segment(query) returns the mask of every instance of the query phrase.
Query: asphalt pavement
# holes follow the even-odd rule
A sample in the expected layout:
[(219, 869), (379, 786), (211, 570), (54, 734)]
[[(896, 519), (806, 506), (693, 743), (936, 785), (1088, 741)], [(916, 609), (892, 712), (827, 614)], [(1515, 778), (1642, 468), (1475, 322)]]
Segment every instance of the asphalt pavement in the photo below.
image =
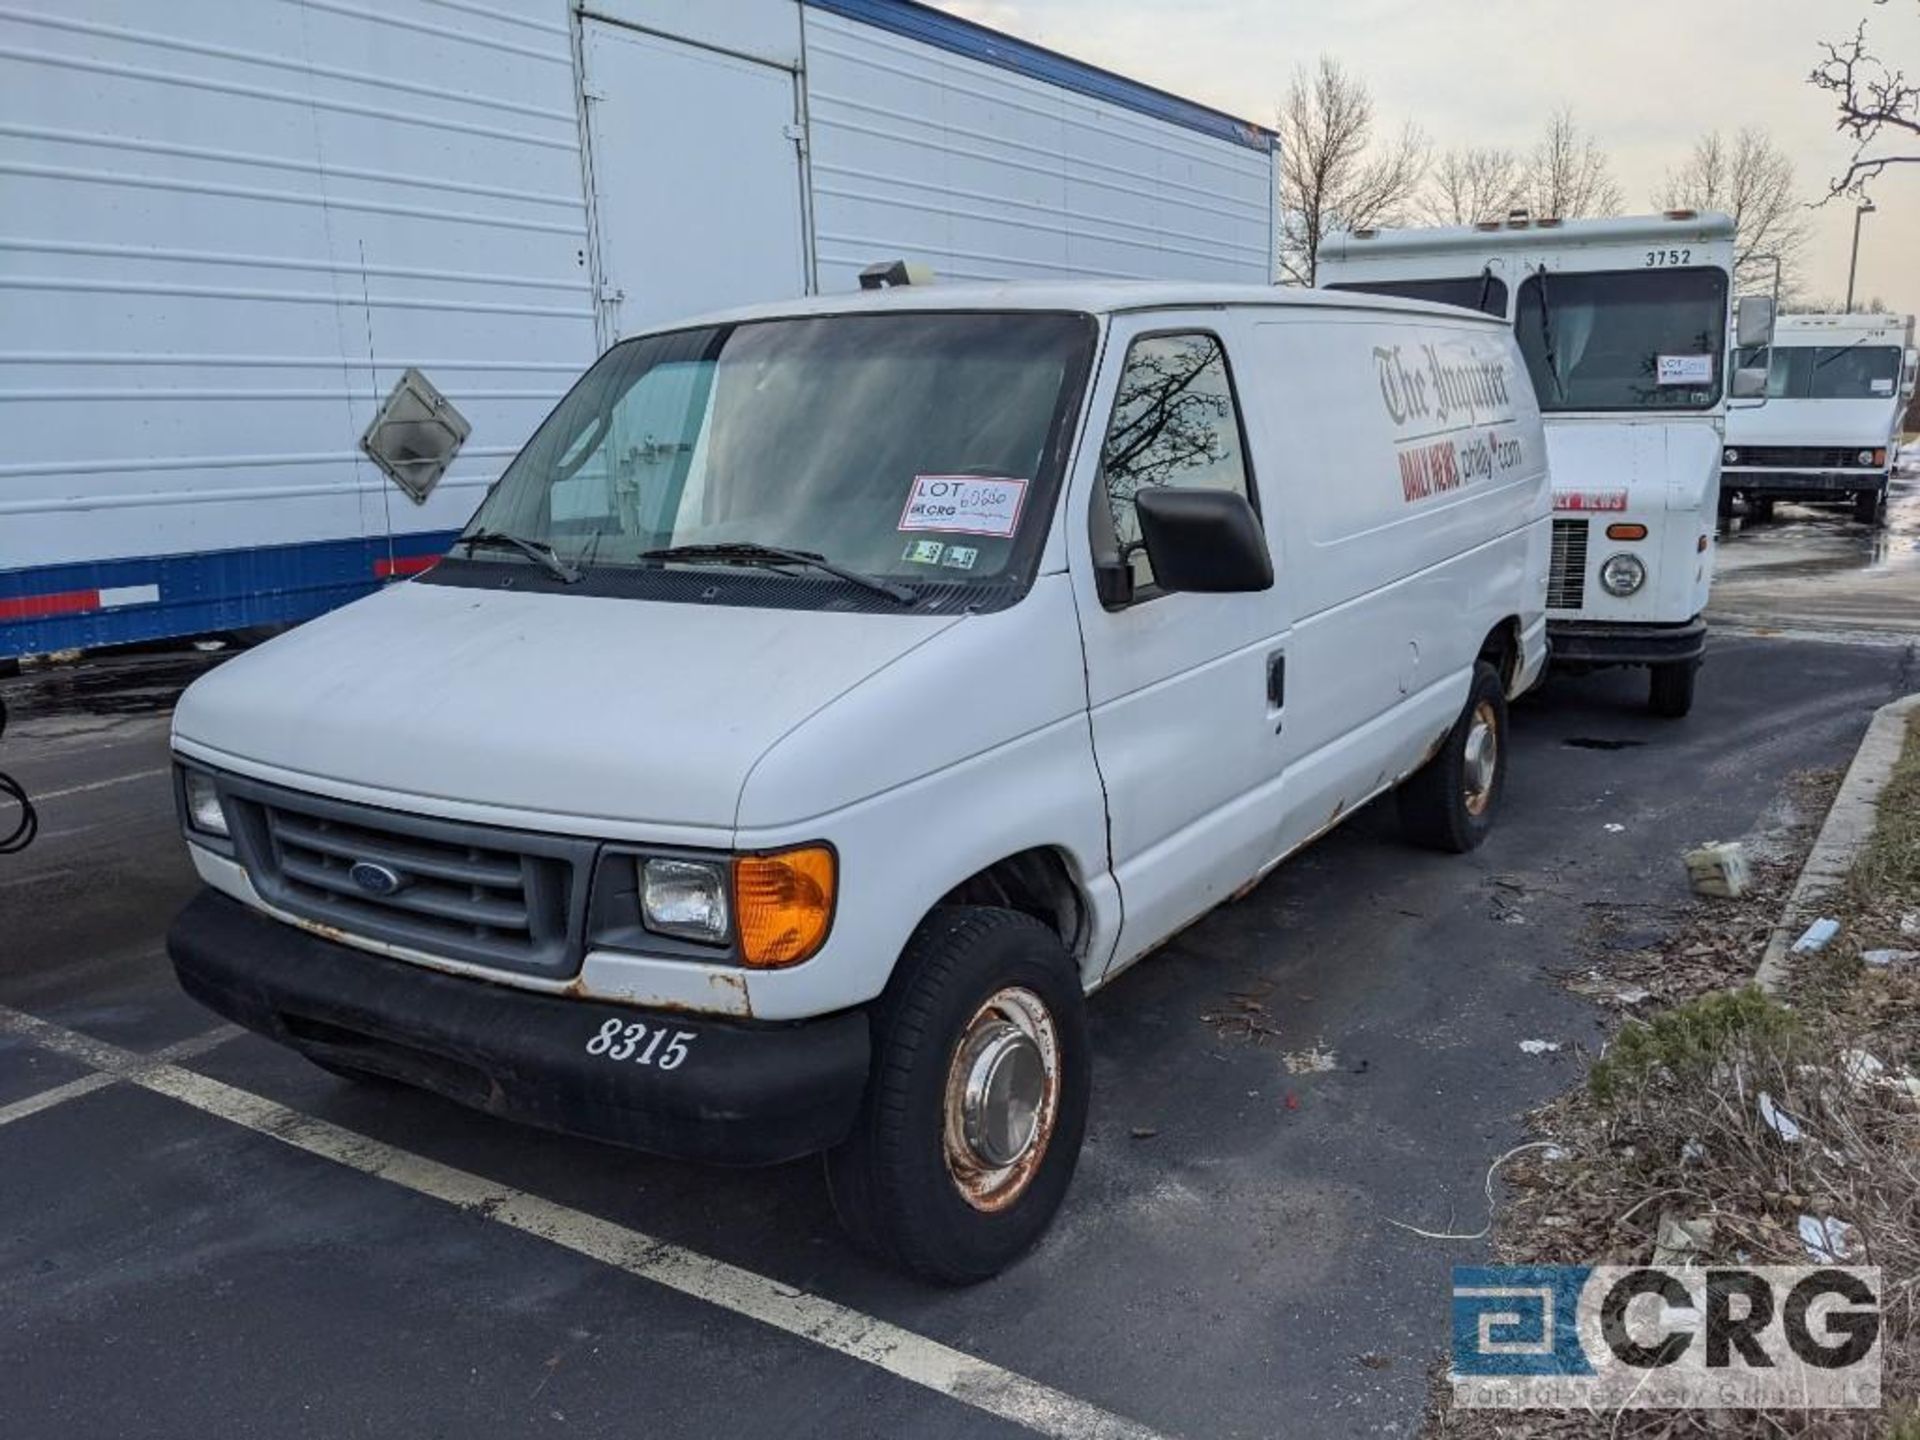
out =
[[(15, 714), (0, 759), (40, 800), (40, 841), (0, 864), (0, 1035), (0, 1432), (10, 1437), (272, 1435), (966, 1436), (1027, 1433), (1009, 1414), (1062, 1433), (1230, 1436), (1410, 1434), (1447, 1341), (1450, 1266), (1488, 1258), (1486, 1242), (1426, 1240), (1392, 1222), (1461, 1233), (1482, 1227), (1487, 1165), (1524, 1137), (1523, 1116), (1581, 1075), (1603, 1017), (1560, 982), (1606, 948), (1654, 941), (1689, 902), (1680, 852), (1703, 840), (1775, 835), (1792, 817), (1790, 776), (1844, 765), (1875, 707), (1920, 685), (1916, 647), (1723, 634), (1715, 639), (1694, 714), (1679, 723), (1647, 716), (1642, 673), (1558, 679), (1516, 708), (1504, 815), (1490, 842), (1470, 857), (1436, 857), (1400, 843), (1388, 804), (1370, 807), (1095, 998), (1096, 1096), (1087, 1147), (1063, 1213), (1036, 1252), (999, 1279), (967, 1291), (930, 1290), (869, 1264), (842, 1240), (815, 1163), (748, 1172), (702, 1169), (518, 1128), (418, 1093), (351, 1086), (252, 1036), (231, 1036), (176, 988), (160, 946), (166, 920), (194, 891), (166, 780), (166, 715), (179, 686), (217, 655), (109, 656), (0, 683)], [(120, 1062), (185, 1043), (172, 1067)]]

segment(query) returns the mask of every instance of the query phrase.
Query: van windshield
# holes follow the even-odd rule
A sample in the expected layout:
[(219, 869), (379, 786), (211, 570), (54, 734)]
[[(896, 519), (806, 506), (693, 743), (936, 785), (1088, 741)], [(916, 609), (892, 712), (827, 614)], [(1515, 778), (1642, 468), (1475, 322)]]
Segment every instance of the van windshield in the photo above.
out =
[(1544, 412), (1709, 409), (1719, 401), (1724, 340), (1727, 328), (1727, 275), (1722, 269), (1697, 267), (1646, 271), (1589, 272), (1535, 271), (1518, 287), (1514, 328)]
[[(1767, 397), (1779, 399), (1892, 399), (1900, 386), (1902, 353), (1898, 347), (1856, 343), (1834, 346), (1774, 346), (1768, 359)], [(1755, 349), (1741, 352), (1742, 363), (1752, 368), (1763, 363), (1764, 350)]]
[[(601, 582), (619, 579), (621, 593), (651, 593), (634, 580), (684, 566), (721, 567), (769, 581), (768, 595), (836, 590), (830, 566), (890, 582), (977, 586), (1027, 579), (1042, 540), (1093, 346), (1094, 324), (1089, 316), (1038, 312), (896, 313), (782, 319), (676, 331), (624, 341), (603, 355), (550, 414), (480, 506), (454, 551), (467, 559)], [(827, 563), (811, 566), (739, 549), (770, 546)], [(773, 584), (779, 576), (808, 579), (805, 587)]]

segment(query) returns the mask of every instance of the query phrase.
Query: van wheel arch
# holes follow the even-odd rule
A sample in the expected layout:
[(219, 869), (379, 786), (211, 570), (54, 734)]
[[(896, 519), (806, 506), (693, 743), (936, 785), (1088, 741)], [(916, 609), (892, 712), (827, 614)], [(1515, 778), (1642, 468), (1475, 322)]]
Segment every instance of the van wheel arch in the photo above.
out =
[(982, 906), (1008, 909), (1031, 916), (1052, 930), (1069, 955), (1078, 962), (1085, 954), (1092, 911), (1065, 853), (1054, 847), (1040, 846), (1017, 852), (988, 865), (951, 888), (936, 902), (936, 906)]
[(1521, 622), (1517, 616), (1508, 616), (1493, 627), (1482, 641), (1477, 657), (1494, 668), (1509, 699), (1517, 698), (1514, 689), (1520, 669), (1523, 651)]

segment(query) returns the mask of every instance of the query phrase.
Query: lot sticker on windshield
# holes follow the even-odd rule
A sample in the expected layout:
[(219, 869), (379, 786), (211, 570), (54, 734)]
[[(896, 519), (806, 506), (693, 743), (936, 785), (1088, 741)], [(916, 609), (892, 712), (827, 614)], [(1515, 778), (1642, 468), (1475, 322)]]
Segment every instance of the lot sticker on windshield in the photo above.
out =
[(1712, 356), (1707, 354), (1693, 355), (1658, 355), (1656, 366), (1656, 383), (1661, 386), (1712, 384)]
[(1019, 478), (954, 475), (917, 475), (897, 528), (902, 531), (927, 531), (1001, 537), (1013, 535), (1029, 481)]
[(941, 542), (926, 540), (909, 541), (902, 558), (905, 563), (934, 565), (940, 562), (945, 547)]
[(975, 547), (954, 544), (946, 547), (946, 554), (943, 564), (948, 567), (968, 570), (972, 569), (978, 560), (979, 550)]
[(1873, 394), (1887, 395), (1892, 393), (1893, 383), (1892, 378), (1873, 378), (1870, 383)]

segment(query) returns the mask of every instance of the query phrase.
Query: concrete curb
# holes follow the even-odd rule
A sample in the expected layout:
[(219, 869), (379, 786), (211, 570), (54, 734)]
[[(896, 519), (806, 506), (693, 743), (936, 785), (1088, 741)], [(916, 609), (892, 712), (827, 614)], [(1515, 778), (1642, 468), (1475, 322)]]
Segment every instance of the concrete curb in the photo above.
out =
[(1777, 992), (1787, 978), (1789, 950), (1808, 922), (1817, 917), (1818, 901), (1847, 878), (1856, 856), (1874, 831), (1880, 794), (1902, 752), (1909, 715), (1920, 708), (1920, 692), (1882, 706), (1875, 713), (1766, 946), (1754, 980), (1764, 991)]

